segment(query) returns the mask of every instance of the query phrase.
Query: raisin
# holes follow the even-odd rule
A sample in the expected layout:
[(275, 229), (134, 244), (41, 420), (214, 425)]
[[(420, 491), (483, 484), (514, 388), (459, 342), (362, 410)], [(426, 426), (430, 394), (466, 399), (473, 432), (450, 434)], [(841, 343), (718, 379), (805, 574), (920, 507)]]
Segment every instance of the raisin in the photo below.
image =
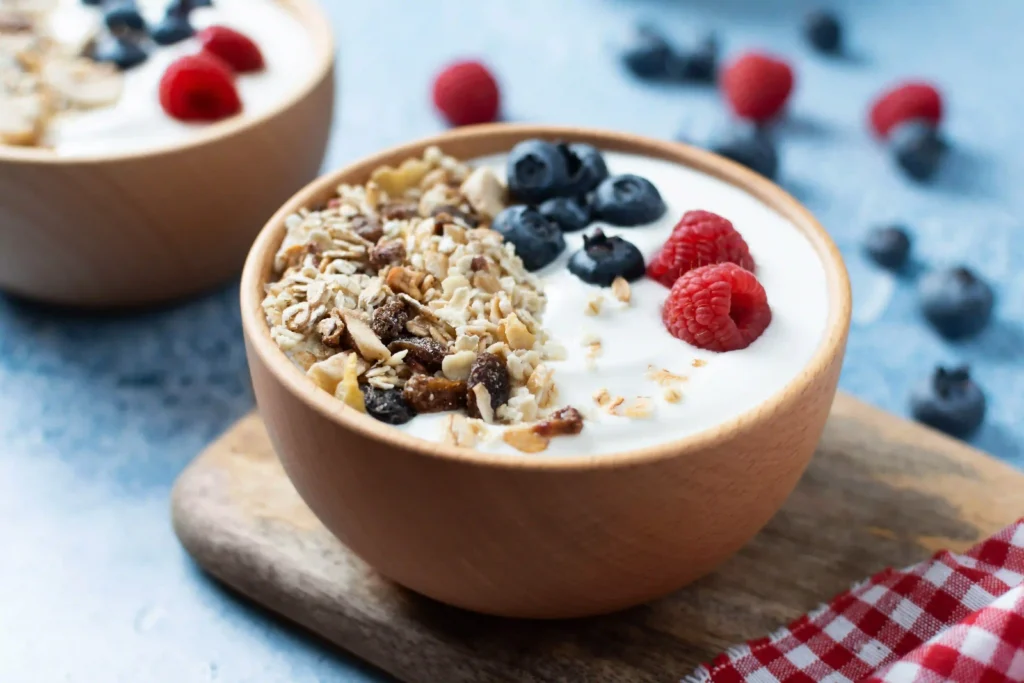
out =
[(350, 227), (353, 232), (369, 242), (375, 243), (383, 236), (383, 229), (379, 221), (374, 217), (363, 215), (357, 215), (351, 219)]
[(476, 217), (458, 209), (459, 208), (449, 205), (443, 205), (435, 208), (432, 212), (432, 217), (438, 218), (439, 222), (443, 222), (443, 218), (449, 218), (461, 222), (465, 227), (474, 228), (479, 225), (479, 221)]
[(544, 420), (535, 424), (532, 428), (535, 433), (544, 437), (550, 437), (566, 435), (575, 435), (581, 433), (583, 426), (583, 418), (577, 409), (568, 406), (557, 411)]
[(489, 260), (485, 257), (481, 255), (477, 255), (472, 258), (471, 265), (471, 269), (473, 272), (486, 271), (489, 267)]
[(466, 382), (446, 379), (418, 373), (408, 380), (403, 390), (403, 398), (418, 413), (427, 413), (458, 409), (465, 406), (466, 398)]
[(392, 341), (388, 346), (390, 352), (395, 353), (404, 350), (408, 351), (404, 361), (409, 365), (417, 364), (430, 373), (435, 372), (441, 368), (442, 362), (447, 353), (447, 346), (431, 338), (406, 337)]
[(329, 317), (325, 318), (318, 324), (317, 329), (321, 336), (321, 342), (326, 346), (332, 348), (341, 348), (343, 334), (345, 330), (345, 326), (337, 310), (334, 310)]
[(387, 220), (405, 220), (417, 217), (419, 216), (418, 207), (418, 203), (402, 202), (390, 202), (382, 207), (380, 213)]
[(396, 298), (391, 298), (382, 305), (374, 309), (371, 319), (371, 328), (380, 340), (386, 344), (400, 337), (405, 334), (405, 326), (409, 319), (408, 313), (404, 302)]
[(481, 417), (477, 404), (476, 395), (472, 392), (474, 385), (481, 384), (487, 389), (490, 396), (492, 409), (496, 411), (499, 407), (508, 401), (511, 390), (511, 383), (506, 364), (501, 358), (491, 353), (484, 352), (478, 354), (471, 365), (467, 382), (467, 413), (472, 417)]
[(404, 243), (399, 240), (392, 240), (378, 243), (375, 247), (370, 249), (369, 256), (369, 264), (375, 269), (379, 269), (390, 264), (399, 264), (405, 259), (406, 251)]
[(408, 422), (415, 416), (415, 412), (403, 397), (401, 389), (383, 389), (372, 387), (368, 385), (362, 385), (361, 388), (367, 413), (378, 420), (390, 425), (399, 425)]

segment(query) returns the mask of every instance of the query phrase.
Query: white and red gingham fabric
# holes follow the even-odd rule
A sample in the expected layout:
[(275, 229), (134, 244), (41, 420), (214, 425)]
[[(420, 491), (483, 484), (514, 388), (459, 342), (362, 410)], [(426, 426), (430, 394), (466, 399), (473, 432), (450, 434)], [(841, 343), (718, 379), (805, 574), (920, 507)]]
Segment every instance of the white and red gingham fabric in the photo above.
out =
[(736, 647), (685, 679), (684, 683), (981, 683), (1024, 682), (1024, 518), (961, 555), (943, 552), (924, 562), (901, 571), (885, 570), (773, 635)]

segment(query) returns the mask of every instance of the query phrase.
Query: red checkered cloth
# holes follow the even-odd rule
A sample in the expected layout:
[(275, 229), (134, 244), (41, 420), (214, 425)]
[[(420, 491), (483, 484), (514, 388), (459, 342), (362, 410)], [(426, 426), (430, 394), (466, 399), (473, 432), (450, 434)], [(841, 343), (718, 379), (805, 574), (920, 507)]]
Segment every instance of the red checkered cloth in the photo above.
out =
[(969, 683), (1024, 682), (1024, 518), (961, 555), (943, 551), (927, 561), (900, 571), (885, 570), (777, 633), (732, 649), (685, 679), (683, 683), (850, 683), (862, 681), (873, 683)]

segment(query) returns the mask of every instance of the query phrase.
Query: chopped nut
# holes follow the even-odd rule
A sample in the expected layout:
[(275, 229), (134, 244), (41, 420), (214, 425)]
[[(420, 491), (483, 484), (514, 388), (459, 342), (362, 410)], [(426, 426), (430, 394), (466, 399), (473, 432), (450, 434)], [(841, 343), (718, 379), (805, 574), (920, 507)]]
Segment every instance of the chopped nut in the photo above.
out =
[(534, 336), (518, 317), (515, 313), (511, 313), (504, 321), (506, 338), (510, 347), (515, 350), (522, 350), (531, 349), (536, 341)]
[(419, 365), (426, 373), (433, 373), (440, 369), (447, 352), (446, 346), (430, 338), (414, 337), (407, 337), (391, 342), (388, 347), (390, 351), (406, 353), (407, 363)]
[(363, 393), (358, 384), (358, 372), (357, 359), (354, 354), (349, 354), (346, 362), (343, 376), (334, 393), (337, 398), (341, 399), (344, 403), (360, 412), (365, 413), (366, 411)]
[(475, 217), (467, 213), (460, 210), (456, 207), (448, 205), (437, 206), (431, 214), (443, 222), (452, 222), (447, 219), (461, 222), (465, 227), (474, 228), (479, 225), (479, 220)]
[(673, 403), (678, 403), (682, 398), (682, 393), (678, 389), (671, 387), (665, 389), (663, 393), (663, 397), (666, 402)]
[(397, 169), (387, 166), (380, 167), (373, 172), (370, 179), (375, 183), (391, 197), (401, 197), (407, 190), (417, 187), (423, 178), (432, 169), (428, 163), (420, 159), (410, 158), (404, 161)]
[(492, 400), (490, 394), (484, 384), (478, 383), (470, 388), (470, 395), (467, 402), (467, 412), (477, 415), (487, 423), (495, 423), (495, 411), (492, 405)]
[(595, 316), (600, 315), (604, 298), (602, 294), (596, 294), (589, 299), (584, 310), (584, 314), (590, 316)]
[(539, 408), (545, 408), (549, 406), (556, 395), (555, 386), (553, 378), (554, 374), (553, 370), (542, 364), (537, 366), (530, 375), (527, 383), (527, 387), (536, 398)]
[(407, 220), (419, 216), (418, 204), (414, 202), (390, 202), (381, 208), (381, 215), (386, 220)]
[(466, 403), (466, 382), (434, 377), (422, 374), (416, 374), (407, 381), (403, 390), (403, 397), (413, 408), (418, 413), (427, 413), (458, 409), (464, 407)]
[(475, 211), (488, 220), (492, 219), (500, 213), (505, 207), (505, 189), (496, 175), (490, 168), (480, 167), (473, 171), (463, 183), (460, 190)]
[(455, 380), (466, 380), (469, 376), (471, 367), (477, 355), (475, 351), (464, 350), (458, 351), (445, 357), (442, 363), (442, 371), (445, 377)]
[(694, 359), (692, 362), (692, 366), (696, 368), (698, 367), (702, 367), (707, 365), (707, 361), (702, 359)]
[(376, 243), (383, 235), (383, 229), (379, 221), (374, 217), (360, 214), (352, 218), (350, 224), (350, 229), (358, 236), (372, 243)]
[(386, 279), (386, 283), (393, 291), (405, 293), (417, 301), (422, 300), (423, 294), (419, 287), (426, 274), (415, 271), (403, 266), (390, 268)]
[(345, 324), (347, 336), (351, 339), (352, 344), (363, 358), (369, 361), (387, 361), (390, 357), (390, 352), (358, 312), (345, 310), (341, 312)]
[(629, 303), (631, 299), (631, 290), (629, 282), (623, 277), (619, 276), (614, 279), (611, 285), (611, 289), (614, 296), (620, 301), (625, 303)]
[(616, 414), (615, 412), (625, 401), (624, 397), (617, 396), (612, 398), (610, 402), (605, 406), (606, 410), (609, 414)]
[(549, 439), (538, 434), (529, 427), (522, 427), (518, 428), (505, 430), (502, 436), (504, 442), (523, 453), (538, 453), (546, 450), (549, 444)]
[(550, 437), (579, 434), (583, 428), (583, 418), (579, 411), (571, 406), (567, 406), (555, 412), (549, 417), (533, 426), (533, 431), (541, 436)]
[(341, 340), (345, 327), (344, 323), (338, 310), (334, 308), (329, 317), (325, 318), (318, 323), (317, 330), (321, 337), (321, 342), (326, 346), (332, 348), (340, 348), (342, 344)]
[[(479, 385), (484, 387), (490, 400), (490, 407), (493, 414), (500, 406), (508, 402), (511, 392), (511, 379), (505, 362), (495, 355), (486, 352), (476, 354), (468, 373), (467, 387), (473, 393)], [(467, 411), (471, 417), (480, 417), (484, 414), (479, 410), (473, 397), (467, 397)], [(478, 400), (480, 394), (474, 394)]]
[(470, 419), (460, 414), (454, 414), (446, 416), (442, 424), (442, 442), (452, 445), (473, 448), (487, 433), (487, 428), (478, 420)]
[(405, 335), (405, 327), (409, 319), (405, 304), (397, 298), (392, 298), (374, 310), (371, 319), (371, 329), (382, 342), (387, 344)]
[(593, 399), (599, 406), (603, 407), (609, 405), (612, 399), (607, 389), (603, 388), (596, 391), (593, 395)]
[(688, 381), (687, 377), (673, 373), (665, 369), (656, 369), (654, 365), (649, 365), (646, 377), (662, 386), (667, 386)]
[(653, 415), (654, 409), (653, 405), (649, 398), (645, 397), (637, 397), (627, 404), (623, 411), (625, 416), (635, 419), (648, 419)]
[(400, 240), (393, 240), (380, 243), (370, 249), (369, 256), (369, 262), (372, 268), (379, 269), (389, 265), (402, 263), (406, 256), (406, 252), (405, 245)]

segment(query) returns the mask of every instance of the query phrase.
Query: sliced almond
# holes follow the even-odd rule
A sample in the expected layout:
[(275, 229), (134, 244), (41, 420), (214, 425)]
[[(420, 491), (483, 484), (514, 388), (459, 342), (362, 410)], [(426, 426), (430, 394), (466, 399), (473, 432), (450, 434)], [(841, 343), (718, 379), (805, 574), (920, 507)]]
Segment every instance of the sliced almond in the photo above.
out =
[(502, 437), (505, 442), (514, 448), (525, 453), (537, 453), (545, 451), (549, 444), (549, 439), (539, 435), (530, 428), (522, 428), (508, 429), (503, 433)]
[(490, 393), (486, 387), (481, 383), (473, 385), (472, 390), (480, 417), (487, 423), (495, 423), (495, 418), (494, 411), (492, 405), (492, 398)]
[(490, 220), (499, 214), (505, 207), (505, 189), (496, 175), (490, 168), (481, 167), (474, 170), (466, 179), (461, 186), (460, 191), (476, 212)]
[(504, 321), (506, 338), (510, 347), (515, 350), (527, 350), (532, 348), (536, 340), (534, 336), (516, 314), (512, 312)]
[(620, 276), (614, 279), (611, 285), (612, 292), (616, 299), (625, 303), (629, 303), (631, 299), (631, 289), (628, 281)]
[(357, 311), (346, 310), (341, 313), (347, 331), (361, 356), (368, 361), (387, 361), (392, 354), (372, 330), (369, 325)]

